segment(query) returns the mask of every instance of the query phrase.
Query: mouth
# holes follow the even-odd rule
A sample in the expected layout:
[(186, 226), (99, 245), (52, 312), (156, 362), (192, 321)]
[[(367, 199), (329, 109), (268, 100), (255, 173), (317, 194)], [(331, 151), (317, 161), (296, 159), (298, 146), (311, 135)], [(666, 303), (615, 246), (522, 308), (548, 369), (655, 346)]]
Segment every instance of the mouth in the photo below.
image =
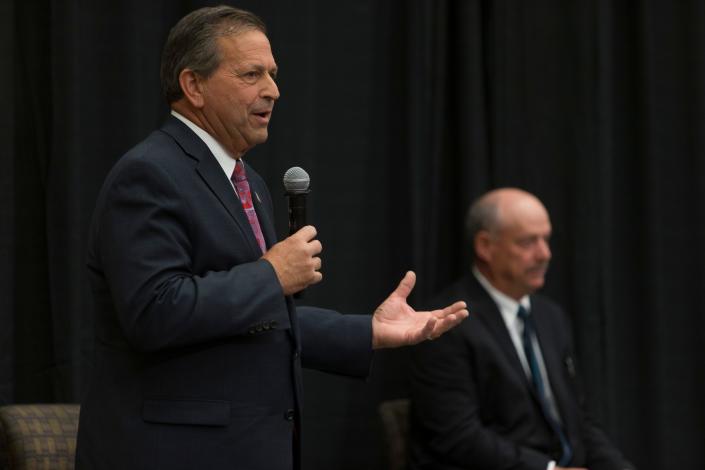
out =
[(543, 265), (535, 266), (529, 269), (528, 272), (531, 275), (545, 276), (545, 273), (546, 275), (548, 269), (548, 265), (544, 264)]
[(254, 112), (252, 114), (257, 122), (260, 124), (264, 125), (268, 124), (269, 121), (271, 117), (272, 112), (271, 108), (270, 110), (266, 110)]

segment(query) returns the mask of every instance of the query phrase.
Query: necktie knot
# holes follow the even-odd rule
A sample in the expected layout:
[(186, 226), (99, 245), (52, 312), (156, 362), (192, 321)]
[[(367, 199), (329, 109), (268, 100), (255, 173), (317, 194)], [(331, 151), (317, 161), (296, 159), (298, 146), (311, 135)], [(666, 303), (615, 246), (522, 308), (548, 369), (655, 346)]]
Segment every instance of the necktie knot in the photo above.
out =
[(523, 305), (520, 304), (517, 312), (518, 317), (525, 321), (529, 316), (529, 312), (525, 309)]

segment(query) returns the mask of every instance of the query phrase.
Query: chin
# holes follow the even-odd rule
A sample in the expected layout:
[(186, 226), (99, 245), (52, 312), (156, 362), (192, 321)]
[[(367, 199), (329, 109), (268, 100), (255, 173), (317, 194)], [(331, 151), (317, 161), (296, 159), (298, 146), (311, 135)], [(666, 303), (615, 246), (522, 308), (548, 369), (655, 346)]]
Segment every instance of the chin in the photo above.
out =
[(266, 129), (263, 132), (261, 131), (256, 134), (252, 140), (253, 141), (255, 145), (260, 144), (261, 144), (267, 141), (268, 137), (268, 133)]
[(527, 286), (534, 291), (540, 289), (544, 286), (545, 282), (544, 278), (542, 277), (539, 279), (531, 279), (527, 282)]

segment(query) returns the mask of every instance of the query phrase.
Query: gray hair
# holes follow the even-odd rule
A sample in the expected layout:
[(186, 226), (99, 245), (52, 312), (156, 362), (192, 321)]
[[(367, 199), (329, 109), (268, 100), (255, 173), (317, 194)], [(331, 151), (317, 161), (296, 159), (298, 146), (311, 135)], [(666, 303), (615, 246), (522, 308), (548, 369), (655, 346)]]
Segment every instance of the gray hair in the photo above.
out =
[(471, 246), (474, 246), (474, 241), (477, 234), (483, 230), (494, 232), (499, 226), (499, 210), (497, 198), (490, 197), (486, 194), (475, 200), (470, 206), (467, 213), (465, 223), (465, 233), (467, 241)]
[(225, 5), (213, 7), (207, 7), (196, 10), (183, 17), (170, 31), (162, 54), (160, 76), (162, 92), (166, 100), (170, 104), (184, 97), (179, 81), (179, 75), (185, 69), (190, 69), (202, 77), (207, 78), (219, 67), (221, 59), (217, 42), (217, 38), (256, 29), (266, 35), (266, 27), (263, 21), (253, 13)]

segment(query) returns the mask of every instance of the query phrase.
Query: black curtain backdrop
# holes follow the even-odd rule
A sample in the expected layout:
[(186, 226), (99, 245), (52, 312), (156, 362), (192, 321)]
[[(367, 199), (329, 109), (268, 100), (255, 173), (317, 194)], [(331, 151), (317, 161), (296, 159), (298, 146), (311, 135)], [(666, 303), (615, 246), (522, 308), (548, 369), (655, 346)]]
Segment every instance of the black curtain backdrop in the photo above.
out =
[[(267, 23), (280, 74), (281, 99), (276, 108), (268, 142), (252, 151), (246, 158), (267, 179), (276, 201), (280, 235), (285, 233), (286, 208), (279, 179), (287, 168), (299, 164), (313, 176), (310, 215), (324, 244), (324, 282), (308, 291), (305, 302), (368, 315), (409, 268), (417, 270), (419, 281), (411, 302), (419, 306), (468, 267), (462, 231), (465, 208), (472, 199), (490, 188), (512, 184), (536, 193), (552, 215), (554, 260), (545, 291), (567, 307), (573, 318), (578, 354), (595, 412), (615, 441), (641, 469), (705, 468), (705, 324), (703, 304), (705, 245), (705, 4), (699, 0), (634, 2), (542, 0), (530, 1), (357, 0), (348, 2), (244, 0), (235, 4), (259, 13)], [(215, 1), (48, 1), (8, 0), (0, 3), (0, 125), (4, 149), (0, 179), (0, 403), (79, 401), (92, 341), (91, 301), (84, 269), (86, 232), (97, 192), (107, 171), (123, 153), (161, 123), (168, 112), (159, 94), (158, 71), (160, 51), (169, 28), (188, 11)], [(385, 446), (375, 406), (382, 400), (406, 395), (407, 350), (379, 352), (368, 383), (306, 372), (304, 459), (306, 469), (385, 469)]]

